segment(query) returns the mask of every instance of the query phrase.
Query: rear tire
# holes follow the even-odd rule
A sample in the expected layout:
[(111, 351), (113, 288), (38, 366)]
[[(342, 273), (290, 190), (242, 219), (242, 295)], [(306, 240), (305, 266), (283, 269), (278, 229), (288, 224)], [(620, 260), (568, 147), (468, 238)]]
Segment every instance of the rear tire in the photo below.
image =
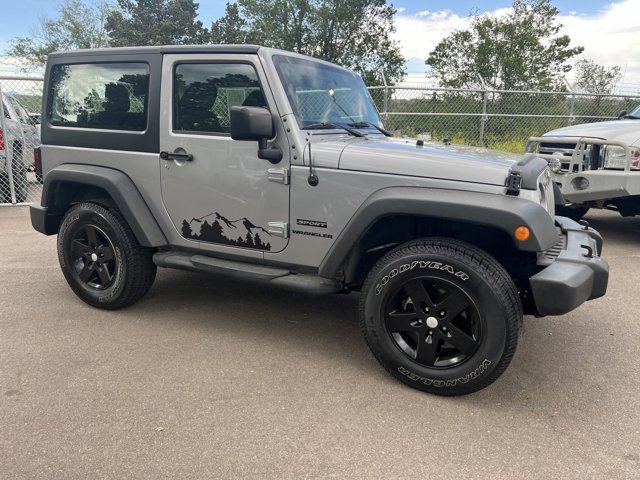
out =
[(79, 298), (90, 305), (105, 309), (118, 309), (132, 304), (142, 297), (152, 285), (155, 278), (156, 268), (152, 261), (153, 249), (140, 246), (130, 228), (117, 209), (109, 205), (86, 202), (74, 206), (65, 213), (58, 235), (58, 256), (62, 271), (69, 285)]
[(27, 198), (27, 168), (23, 162), (23, 147), (21, 142), (14, 142), (12, 150), (12, 168), (16, 203), (24, 203)]
[(21, 164), (15, 165), (14, 163), (13, 169), (14, 189), (15, 191), (16, 203), (25, 203), (27, 199), (28, 182), (27, 177), (27, 171), (25, 167)]
[(515, 285), (503, 267), (485, 252), (469, 244), (452, 239), (436, 238), (413, 241), (393, 250), (378, 261), (366, 279), (360, 304), (360, 320), (363, 333), (374, 356), (389, 373), (404, 383), (414, 388), (439, 395), (459, 395), (471, 393), (486, 387), (498, 378), (508, 366), (516, 350), (519, 329), (522, 319), (522, 306)]
[[(22, 147), (20, 142), (14, 142), (12, 150), (12, 154), (11, 169), (16, 203), (24, 203), (27, 198), (27, 188), (28, 184), (27, 175), (27, 170), (22, 161)], [(0, 172), (0, 203), (12, 203), (11, 189), (8, 170)]]

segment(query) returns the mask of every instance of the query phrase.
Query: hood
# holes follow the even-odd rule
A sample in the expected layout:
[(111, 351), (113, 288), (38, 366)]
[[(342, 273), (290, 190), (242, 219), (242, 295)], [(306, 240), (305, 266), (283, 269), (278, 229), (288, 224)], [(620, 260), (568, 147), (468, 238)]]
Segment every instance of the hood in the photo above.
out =
[(514, 163), (520, 159), (520, 155), (494, 151), (481, 148), (456, 145), (447, 146), (433, 142), (424, 142), (424, 146), (418, 146), (415, 139), (410, 140), (381, 137), (382, 138), (369, 137), (347, 143), (340, 156), (339, 167), (340, 169), (434, 178), (497, 185), (504, 185), (505, 179)]
[(631, 145), (638, 145), (640, 138), (640, 120), (634, 119), (627, 119), (623, 120), (619, 120), (596, 123), (584, 124), (561, 128), (545, 133), (544, 136), (592, 137), (607, 140), (612, 140), (621, 141)]

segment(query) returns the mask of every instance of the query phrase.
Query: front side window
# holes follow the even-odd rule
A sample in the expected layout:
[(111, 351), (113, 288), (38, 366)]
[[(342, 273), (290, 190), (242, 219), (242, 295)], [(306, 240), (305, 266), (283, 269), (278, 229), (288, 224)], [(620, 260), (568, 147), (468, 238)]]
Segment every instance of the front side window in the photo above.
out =
[(185, 132), (214, 133), (228, 134), (230, 130), (230, 109), (234, 106), (250, 106), (267, 107), (255, 69), (251, 65), (238, 63), (231, 64), (219, 63), (186, 63), (177, 65), (174, 72), (173, 111), (173, 130)]
[(99, 129), (134, 131), (145, 131), (147, 123), (147, 110), (149, 86), (149, 66), (144, 63), (103, 63), (99, 64), (82, 64), (56, 65), (52, 67), (47, 118), (50, 124), (56, 126)]
[(361, 122), (367, 122), (381, 127), (380, 119), (372, 100), (360, 76), (350, 71), (323, 63), (311, 60), (274, 54), (273, 60), (298, 123), (301, 128), (322, 123), (343, 123), (356, 125)]

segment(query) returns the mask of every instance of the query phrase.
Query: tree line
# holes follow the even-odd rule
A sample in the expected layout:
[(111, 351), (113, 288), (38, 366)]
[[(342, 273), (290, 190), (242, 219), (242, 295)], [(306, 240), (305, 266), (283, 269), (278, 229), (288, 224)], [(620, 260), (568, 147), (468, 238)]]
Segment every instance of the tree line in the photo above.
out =
[[(193, 0), (103, 0), (90, 4), (83, 0), (62, 0), (54, 18), (42, 18), (29, 35), (14, 38), (7, 53), (24, 61), (28, 67), (43, 67), (47, 54), (57, 50), (119, 46), (251, 43), (293, 51), (343, 65), (360, 73), (368, 86), (382, 83), (382, 72), (390, 85), (401, 81), (406, 74), (405, 61), (395, 37), (397, 9), (385, 0), (238, 0), (226, 3), (225, 14), (206, 25), (198, 17), (199, 4)], [(588, 93), (609, 93), (621, 76), (621, 67), (605, 67), (587, 59), (576, 61), (585, 48), (572, 45), (569, 36), (561, 34), (562, 25), (558, 22), (559, 10), (548, 0), (513, 0), (512, 7), (506, 15), (471, 13), (467, 29), (456, 30), (433, 46), (425, 46), (426, 66), (429, 75), (441, 85), (456, 88), (476, 88), (480, 86), (501, 90), (536, 90), (563, 87), (561, 78), (575, 66), (575, 84)]]

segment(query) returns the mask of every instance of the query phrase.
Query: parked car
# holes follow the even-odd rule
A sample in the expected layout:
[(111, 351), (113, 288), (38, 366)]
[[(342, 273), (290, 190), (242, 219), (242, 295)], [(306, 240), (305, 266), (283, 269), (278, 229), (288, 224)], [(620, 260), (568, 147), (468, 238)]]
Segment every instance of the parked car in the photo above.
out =
[(532, 156), (504, 158), (491, 152), (389, 137), (360, 75), (336, 65), (290, 52), (248, 45), (146, 47), (75, 51), (49, 55), (45, 78), (41, 157), (45, 176), (41, 204), (31, 206), (32, 225), (41, 233), (58, 236), (58, 259), (67, 282), (80, 299), (97, 308), (118, 309), (135, 303), (151, 288), (158, 266), (210, 273), (323, 295), (361, 291), (360, 324), (373, 355), (392, 376), (415, 388), (442, 395), (459, 395), (485, 388), (503, 373), (515, 353), (523, 315), (561, 315), (606, 292), (609, 266), (599, 255), (603, 240), (595, 230), (554, 214), (555, 196), (546, 160)]
[(0, 125), (0, 203), (8, 203), (12, 202), (9, 178), (10, 164), (13, 177), (14, 190), (16, 202), (21, 203), (26, 200), (27, 186), (27, 172), (33, 169), (33, 148), (40, 144), (40, 137), (39, 126), (14, 94), (2, 92), (2, 104), (4, 115), (4, 120)]
[(558, 185), (568, 205), (559, 208), (559, 213), (578, 220), (592, 208), (615, 210), (625, 217), (640, 214), (640, 105), (629, 113), (625, 111), (620, 113), (619, 120), (578, 125), (562, 128), (548, 132), (543, 137), (531, 138), (525, 149), (549, 160), (554, 183)]

